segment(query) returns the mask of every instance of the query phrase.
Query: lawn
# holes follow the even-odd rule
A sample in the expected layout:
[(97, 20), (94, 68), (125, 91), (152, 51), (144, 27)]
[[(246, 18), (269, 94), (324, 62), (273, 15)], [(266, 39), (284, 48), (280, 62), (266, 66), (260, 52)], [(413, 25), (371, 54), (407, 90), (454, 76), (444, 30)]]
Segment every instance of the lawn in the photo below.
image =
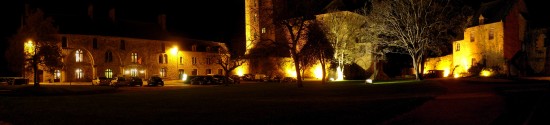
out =
[(0, 96), (0, 121), (21, 125), (28, 124), (376, 124), (382, 122), (412, 109), (444, 91), (442, 88), (428, 83), (410, 82), (405, 83), (365, 85), (362, 80), (353, 82), (340, 82), (323, 85), (318, 82), (306, 82), (303, 88), (297, 88), (294, 84), (282, 83), (253, 83), (224, 86), (202, 86), (198, 85), (179, 87), (146, 87), (120, 88), (115, 93), (70, 95), (62, 96)]

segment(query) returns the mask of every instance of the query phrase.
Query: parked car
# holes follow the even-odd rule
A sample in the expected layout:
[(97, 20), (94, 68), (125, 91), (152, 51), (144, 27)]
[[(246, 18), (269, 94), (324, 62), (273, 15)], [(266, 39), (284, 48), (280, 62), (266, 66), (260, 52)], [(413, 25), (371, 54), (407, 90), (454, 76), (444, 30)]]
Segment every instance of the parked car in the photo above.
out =
[(129, 84), (129, 80), (125, 77), (117, 77), (116, 80), (116, 82), (112, 82), (111, 85), (112, 86), (118, 86), (116, 87), (121, 86), (128, 86)]
[(224, 76), (225, 75), (213, 75), (215, 82), (215, 84), (225, 84), (223, 83), (225, 78), (226, 79), (227, 79), (228, 84), (234, 84), (235, 82), (235, 80), (233, 78)]
[(284, 77), (282, 80), (282, 82), (294, 82), (298, 80), (294, 77)]
[(128, 84), (131, 86), (137, 86), (135, 85), (142, 86), (143, 86), (143, 82), (141, 78), (139, 77), (130, 77), (129, 80)]
[(206, 85), (215, 84), (217, 84), (217, 82), (214, 78), (213, 76), (204, 75), (200, 75), (198, 76), (194, 76), (193, 79), (190, 80), (190, 84)]
[(148, 86), (164, 86), (164, 82), (162, 78), (158, 76), (151, 76), (148, 80)]
[(111, 79), (110, 79), (106, 77), (97, 77), (96, 79), (92, 80), (92, 85), (96, 85), (105, 86), (111, 85)]

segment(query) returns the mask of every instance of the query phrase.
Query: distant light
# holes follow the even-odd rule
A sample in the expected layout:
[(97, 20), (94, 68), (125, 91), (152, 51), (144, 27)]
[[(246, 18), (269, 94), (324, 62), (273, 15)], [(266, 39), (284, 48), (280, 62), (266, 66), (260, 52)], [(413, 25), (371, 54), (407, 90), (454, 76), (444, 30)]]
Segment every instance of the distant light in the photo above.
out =
[(170, 50), (171, 54), (175, 55), (178, 54), (179, 49), (177, 48), (179, 47), (175, 46)]
[(187, 80), (187, 74), (184, 73), (182, 79), (182, 80), (186, 81), (184, 80)]
[(459, 78), (461, 76), (458, 74), (454, 74), (454, 78)]
[(329, 78), (330, 81), (334, 81), (336, 79), (332, 78)]
[(491, 76), (492, 72), (491, 74), (491, 71), (487, 70), (482, 70), (481, 72), (481, 76), (487, 77)]
[(372, 82), (372, 79), (366, 79), (366, 83), (371, 84), (372, 84), (373, 80)]

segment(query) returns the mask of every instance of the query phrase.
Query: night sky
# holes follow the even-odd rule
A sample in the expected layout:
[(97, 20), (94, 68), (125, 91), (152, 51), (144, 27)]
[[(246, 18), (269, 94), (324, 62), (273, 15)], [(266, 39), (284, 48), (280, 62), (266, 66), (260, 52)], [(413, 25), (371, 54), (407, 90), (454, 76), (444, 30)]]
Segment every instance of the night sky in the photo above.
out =
[[(106, 0), (79, 0), (71, 1), (49, 0), (18, 0), (14, 1), (4, 1), (0, 2), (0, 13), (2, 16), (0, 26), (1, 31), (0, 36), (1, 65), (0, 70), (4, 70), (5, 65), (4, 52), (7, 42), (7, 38), (13, 35), (20, 24), (20, 17), (23, 12), (24, 2), (30, 3), (34, 7), (42, 8), (48, 14), (77, 14), (86, 15), (86, 10), (89, 3), (94, 3), (98, 9), (114, 6), (116, 8), (117, 18), (155, 22), (159, 13), (165, 13), (167, 16), (167, 24), (168, 30), (185, 36), (190, 38), (197, 39), (219, 41), (227, 41), (244, 40), (244, 0), (196, 0), (192, 1), (186, 0), (182, 1), (164, 0), (151, 0), (124, 2), (117, 0), (113, 0), (106, 2)], [(548, 26), (550, 21), (550, 7), (545, 7), (541, 0), (525, 0), (530, 12), (530, 16), (532, 22), (540, 26)]]

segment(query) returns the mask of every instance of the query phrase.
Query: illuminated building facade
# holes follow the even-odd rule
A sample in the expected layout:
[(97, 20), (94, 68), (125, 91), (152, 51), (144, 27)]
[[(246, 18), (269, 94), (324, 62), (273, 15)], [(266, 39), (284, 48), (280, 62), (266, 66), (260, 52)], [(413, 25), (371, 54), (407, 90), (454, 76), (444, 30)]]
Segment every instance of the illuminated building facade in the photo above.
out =
[[(39, 81), (44, 82), (89, 82), (93, 79), (99, 77), (105, 77), (109, 78), (118, 77), (140, 77), (145, 80), (154, 75), (158, 75), (167, 80), (175, 80), (182, 79), (188, 75), (223, 74), (223, 69), (215, 62), (214, 55), (219, 54), (220, 50), (227, 49), (225, 43), (210, 41), (187, 39), (175, 36), (166, 31), (166, 15), (162, 14), (158, 15), (158, 23), (141, 22), (135, 20), (115, 19), (114, 9), (110, 10), (107, 18), (101, 18), (102, 14), (94, 14), (93, 6), (88, 7), (88, 16), (53, 17), (60, 27), (60, 34), (56, 35), (58, 39), (58, 44), (62, 50), (64, 68), (55, 70), (52, 74), (45, 71), (39, 71)], [(32, 72), (26, 72), (26, 78), (33, 79)]]
[[(296, 76), (295, 69), (289, 50), (283, 49), (266, 44), (266, 42), (281, 42), (288, 38), (288, 33), (283, 31), (284, 28), (279, 27), (274, 24), (274, 19), (273, 15), (278, 11), (274, 9), (279, 9), (282, 7), (290, 7), (291, 2), (284, 0), (245, 0), (245, 13), (246, 53), (248, 55), (254, 55), (260, 53), (259, 55), (266, 55), (259, 58), (250, 59), (247, 64), (240, 67), (236, 70), (236, 74), (254, 74), (281, 75), (294, 77)], [(365, 70), (371, 69), (372, 62), (370, 55), (366, 54), (363, 56), (358, 58), (355, 63)], [(310, 77), (315, 78), (321, 75), (321, 67), (319, 64), (315, 64), (312, 68), (306, 70), (303, 77)], [(316, 15), (316, 19), (321, 21), (325, 18), (336, 15), (344, 15), (357, 16), (359, 15), (348, 11), (343, 11), (341, 12), (320, 14)], [(330, 5), (335, 5), (337, 4), (332, 4), (330, 0), (320, 1), (327, 3), (326, 9)], [(297, 48), (301, 48), (301, 45), (304, 45), (306, 41), (303, 37)], [(369, 45), (360, 43), (362, 48)], [(334, 71), (328, 74), (334, 74)]]
[(526, 68), (525, 60), (521, 59), (525, 56), (522, 48), (525, 44), (525, 32), (527, 24), (527, 20), (524, 16), (527, 12), (525, 5), (522, 0), (512, 3), (508, 1), (501, 1), (482, 4), (480, 11), (474, 17), (478, 19), (478, 22), (473, 22), (473, 26), (469, 27), (464, 31), (464, 35), (462, 40), (453, 41), (453, 54), (441, 57), (428, 59), (425, 64), (424, 74), (433, 69), (440, 70), (445, 70), (445, 75), (453, 74), (455, 77), (467, 75), (469, 69), (473, 66), (480, 64), (489, 69), (497, 69), (490, 72), (495, 73), (509, 75), (521, 75)]

